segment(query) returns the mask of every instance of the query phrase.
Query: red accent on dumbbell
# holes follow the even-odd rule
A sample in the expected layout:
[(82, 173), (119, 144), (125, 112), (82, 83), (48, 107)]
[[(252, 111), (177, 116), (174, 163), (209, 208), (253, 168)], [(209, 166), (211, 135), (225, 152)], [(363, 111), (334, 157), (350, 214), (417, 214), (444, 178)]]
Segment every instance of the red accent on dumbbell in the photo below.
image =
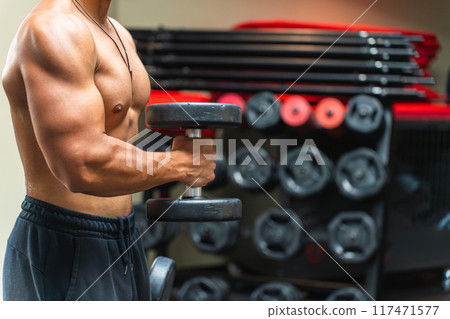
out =
[(300, 96), (292, 96), (287, 98), (283, 104), (281, 108), (281, 115), (283, 122), (292, 127), (299, 127), (304, 125), (310, 120), (312, 111), (311, 110), (311, 106), (309, 102), (304, 98)]
[(245, 111), (245, 107), (246, 103), (243, 97), (240, 95), (236, 93), (226, 93), (222, 95), (217, 99), (217, 103), (229, 104), (238, 105), (241, 109), (241, 114), (243, 115)]
[(321, 100), (318, 104), (315, 112), (316, 120), (320, 126), (326, 129), (335, 129), (342, 125), (345, 119), (346, 109), (345, 105), (339, 100), (335, 98), (329, 97)]

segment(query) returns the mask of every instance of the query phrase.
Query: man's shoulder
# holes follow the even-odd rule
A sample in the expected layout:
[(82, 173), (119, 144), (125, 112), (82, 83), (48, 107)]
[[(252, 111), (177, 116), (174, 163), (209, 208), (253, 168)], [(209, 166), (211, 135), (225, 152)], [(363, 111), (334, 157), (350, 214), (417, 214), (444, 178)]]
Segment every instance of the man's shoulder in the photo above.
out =
[(59, 50), (63, 51), (68, 50), (79, 50), (83, 51), (95, 49), (95, 43), (89, 28), (82, 20), (71, 14), (60, 12), (39, 12), (31, 15), (25, 20), (18, 34), (19, 40), (25, 50), (37, 51), (45, 53), (48, 51)]
[(111, 17), (109, 17), (110, 21), (112, 22), (114, 26), (117, 30), (124, 38), (127, 42), (131, 42), (134, 46), (134, 41), (129, 31), (123, 25), (113, 18)]

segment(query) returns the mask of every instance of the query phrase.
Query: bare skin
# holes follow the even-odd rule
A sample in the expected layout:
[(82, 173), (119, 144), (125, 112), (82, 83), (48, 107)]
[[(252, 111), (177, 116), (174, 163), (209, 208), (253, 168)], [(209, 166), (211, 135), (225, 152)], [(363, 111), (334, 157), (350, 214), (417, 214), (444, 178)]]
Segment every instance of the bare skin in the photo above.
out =
[[(133, 73), (132, 82), (127, 68), (113, 42), (70, 0), (42, 0), (32, 11), (23, 22), (12, 44), (2, 78), (2, 82), (10, 103), (16, 138), (25, 173), (27, 195), (64, 208), (95, 215), (114, 217), (130, 215), (132, 203), (130, 194), (148, 189), (173, 181), (179, 181), (196, 187), (205, 185), (214, 179), (215, 162), (202, 156), (200, 165), (193, 165), (192, 142), (183, 137), (175, 138), (170, 162), (159, 169), (157, 164), (166, 157), (164, 153), (153, 153), (154, 175), (147, 175), (147, 161), (143, 161), (143, 172), (126, 165), (127, 140), (138, 133), (138, 119), (150, 96), (150, 84), (144, 68), (137, 55), (133, 40), (128, 32), (117, 22), (112, 20), (128, 52)], [(106, 18), (111, 0), (79, 0), (81, 4), (91, 15), (115, 40), (121, 48), (119, 40)], [(148, 153), (134, 148), (135, 155), (145, 159)], [(210, 146), (201, 149), (204, 154), (214, 154), (214, 149)]]

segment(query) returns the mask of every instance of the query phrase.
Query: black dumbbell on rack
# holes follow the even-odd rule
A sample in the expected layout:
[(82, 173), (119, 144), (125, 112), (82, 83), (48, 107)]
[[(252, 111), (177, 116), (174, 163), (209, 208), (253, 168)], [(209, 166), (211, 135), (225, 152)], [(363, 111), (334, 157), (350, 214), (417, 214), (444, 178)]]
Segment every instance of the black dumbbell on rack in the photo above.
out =
[(217, 254), (227, 252), (236, 246), (240, 235), (240, 225), (239, 221), (229, 221), (227, 222), (205, 222), (191, 223), (189, 226), (189, 236), (194, 246), (201, 251), (208, 253), (212, 253)]
[[(311, 156), (312, 160), (306, 160), (302, 161), (302, 148), (298, 148), (290, 151), (287, 155), (287, 165), (280, 165), (279, 167), (278, 174), (281, 187), (288, 195), (300, 198), (304, 198), (318, 193), (325, 189), (330, 182), (332, 181), (334, 168), (332, 161), (322, 152), (312, 145), (306, 155)], [(319, 163), (316, 159), (321, 159), (324, 161)]]
[(224, 301), (228, 300), (230, 292), (230, 288), (229, 283), (225, 280), (221, 278), (217, 277), (210, 277), (200, 276), (198, 277), (194, 277), (184, 282), (178, 293), (178, 300), (183, 301)]
[(378, 153), (371, 149), (367, 148), (359, 148), (341, 156), (336, 165), (335, 176), (335, 181), (340, 192), (344, 196), (353, 200), (362, 200), (379, 194), (385, 185), (387, 178), (386, 168), (382, 158)]
[(348, 109), (345, 118), (345, 125), (351, 132), (355, 132), (361, 134), (371, 134), (376, 132), (383, 126), (384, 112), (383, 105), (380, 100), (372, 96), (366, 95), (357, 95), (349, 100), (348, 105)]
[(251, 300), (256, 301), (297, 301), (302, 300), (301, 293), (296, 287), (290, 284), (281, 282), (269, 282), (258, 287), (252, 292), (251, 296)]
[(251, 97), (247, 102), (244, 115), (248, 125), (256, 130), (270, 132), (281, 126), (281, 116), (280, 112), (282, 104), (274, 94), (268, 91), (264, 91), (256, 94)]
[(302, 223), (300, 219), (295, 212), (288, 210), (288, 214), (282, 210), (276, 208), (272, 208), (263, 213), (255, 220), (253, 232), (253, 242), (257, 250), (264, 258), (277, 261), (285, 261), (295, 256), (303, 246), (303, 236), (301, 227)]
[(347, 263), (360, 263), (367, 262), (374, 254), (378, 246), (378, 234), (375, 220), (365, 212), (354, 211), (352, 212), (342, 212), (332, 219), (328, 226), (328, 245), (333, 255), (342, 262)]
[(327, 297), (326, 301), (368, 301), (369, 299), (366, 293), (359, 289), (351, 287), (347, 288), (344, 288), (335, 290), (334, 292)]
[(240, 188), (248, 190), (260, 190), (260, 186), (266, 189), (272, 188), (276, 183), (277, 179), (277, 170), (275, 161), (273, 160), (265, 149), (261, 148), (257, 151), (258, 160), (256, 159), (250, 151), (245, 146), (236, 150), (236, 165), (228, 165), (228, 172), (229, 180), (235, 185)]

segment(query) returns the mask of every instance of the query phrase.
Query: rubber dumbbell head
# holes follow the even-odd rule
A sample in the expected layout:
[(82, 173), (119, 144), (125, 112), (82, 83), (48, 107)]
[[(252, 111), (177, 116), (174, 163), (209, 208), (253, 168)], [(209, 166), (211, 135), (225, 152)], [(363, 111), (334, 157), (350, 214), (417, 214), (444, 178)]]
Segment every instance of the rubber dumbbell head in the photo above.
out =
[(342, 288), (344, 289), (339, 289), (333, 292), (326, 300), (327, 301), (369, 301), (368, 297), (365, 292), (355, 288)]
[(377, 235), (377, 229), (375, 221), (371, 216), (364, 212), (344, 212), (339, 214), (329, 223), (328, 228), (329, 237), (328, 244), (332, 253), (341, 261), (347, 263), (362, 263), (368, 261), (373, 255), (378, 246)]
[(312, 114), (311, 105), (306, 99), (301, 96), (289, 96), (284, 102), (281, 107), (281, 117), (284, 123), (289, 126), (295, 128), (300, 128), (304, 126), (311, 122)]
[(377, 98), (371, 96), (365, 95), (358, 95), (348, 101), (348, 111), (345, 118), (345, 122), (347, 127), (351, 130), (358, 133), (364, 134), (368, 134), (373, 133), (381, 127), (383, 119), (384, 113), (383, 105), (381, 103)]
[[(328, 157), (315, 147), (311, 147), (308, 153), (311, 157), (312, 161), (299, 161), (299, 158), (303, 149), (299, 148), (289, 151), (287, 158), (287, 165), (280, 165), (278, 172), (279, 179), (281, 186), (289, 195), (301, 198), (311, 196), (320, 192), (332, 181), (334, 167), (331, 161)], [(323, 163), (318, 163), (317, 158), (323, 159)], [(313, 156), (312, 152), (316, 152), (316, 154), (321, 156)]]
[(293, 212), (288, 210), (289, 215), (282, 210), (274, 208), (263, 213), (255, 220), (253, 232), (253, 241), (256, 248), (261, 255), (268, 259), (279, 261), (288, 260), (298, 253), (302, 245), (303, 238), (301, 229), (302, 223), (299, 217)]
[(189, 235), (195, 247), (201, 251), (209, 253), (220, 253), (228, 251), (236, 245), (239, 238), (239, 232), (240, 230), (239, 221), (231, 221), (229, 222), (221, 222), (219, 223), (215, 222), (191, 223), (189, 227)]
[(319, 126), (327, 130), (334, 130), (340, 127), (345, 122), (346, 109), (345, 105), (338, 99), (331, 97), (320, 100), (315, 110), (316, 120)]
[(215, 277), (205, 277), (201, 276), (199, 277), (195, 277), (188, 280), (183, 284), (178, 293), (178, 299), (181, 301), (223, 301), (227, 300), (229, 295), (230, 289), (229, 284), (223, 279)]
[(269, 92), (261, 92), (251, 97), (247, 102), (245, 112), (245, 117), (248, 124), (253, 128), (257, 130), (266, 131), (274, 129), (280, 125), (281, 121), (281, 117), (280, 113), (281, 103), (273, 93)]
[(258, 287), (252, 292), (251, 296), (251, 300), (256, 301), (298, 301), (302, 299), (300, 291), (296, 287), (292, 285), (287, 283), (277, 282), (269, 282)]
[(175, 275), (175, 261), (169, 258), (163, 257), (157, 257), (153, 263), (151, 267), (149, 275), (150, 287), (150, 297), (151, 301), (166, 301), (170, 300), (174, 283)]
[(335, 177), (335, 181), (340, 192), (344, 196), (354, 200), (361, 200), (376, 195), (381, 191), (387, 180), (387, 175), (384, 163), (380, 155), (372, 149), (366, 148), (359, 148), (359, 149), (352, 151), (341, 156), (336, 165)]
[(217, 100), (217, 103), (227, 104), (231, 104), (239, 106), (241, 109), (241, 114), (243, 115), (245, 111), (245, 106), (246, 104), (244, 98), (240, 95), (239, 94), (230, 92), (231, 93), (226, 93), (221, 95)]
[(228, 165), (228, 175), (231, 182), (240, 188), (251, 190), (260, 190), (260, 186), (265, 188), (269, 188), (275, 184), (276, 178), (276, 165), (274, 160), (270, 156), (267, 151), (261, 148), (258, 151), (259, 158), (257, 160), (245, 146), (236, 150), (236, 165)]

